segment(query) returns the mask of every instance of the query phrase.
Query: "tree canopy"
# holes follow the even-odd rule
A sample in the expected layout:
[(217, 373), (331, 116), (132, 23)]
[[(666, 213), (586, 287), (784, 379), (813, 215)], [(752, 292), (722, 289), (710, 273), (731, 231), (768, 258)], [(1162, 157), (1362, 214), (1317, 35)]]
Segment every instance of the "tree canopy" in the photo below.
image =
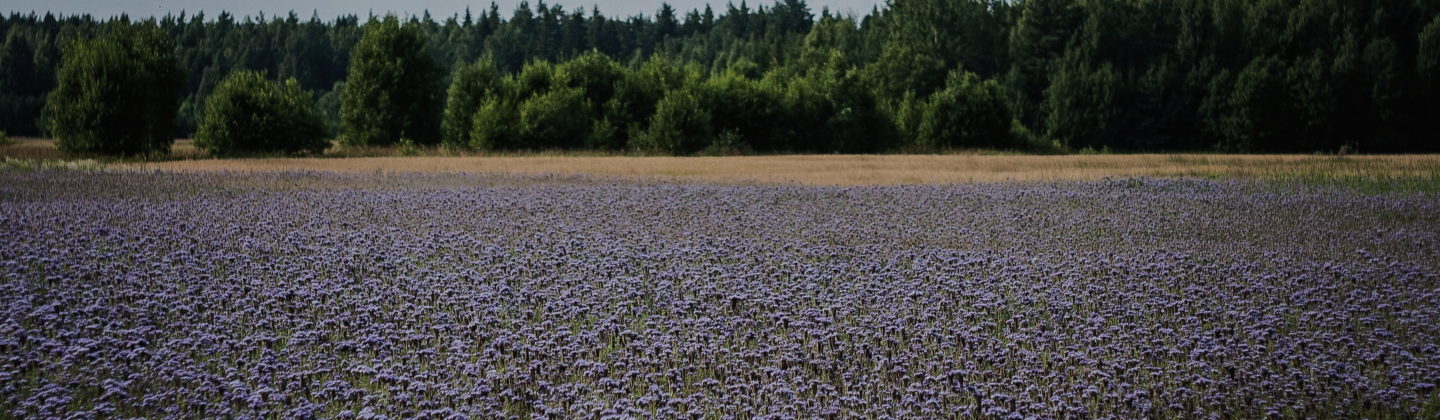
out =
[(441, 83), (445, 71), (431, 57), (428, 36), (418, 23), (413, 22), (402, 25), (397, 17), (389, 15), (382, 20), (373, 19), (365, 28), (365, 34), (352, 52), (346, 88), (341, 97), (341, 140), (342, 144), (363, 146), (394, 144), (406, 139), (422, 144), (434, 144), (440, 141), (440, 112), (443, 106)]
[(206, 104), (207, 111), (195, 138), (195, 146), (212, 154), (221, 156), (247, 152), (320, 153), (330, 146), (324, 122), (315, 111), (311, 94), (301, 89), (299, 82), (292, 78), (282, 83), (270, 82), (262, 72), (240, 70), (226, 78), (217, 88)]
[(143, 155), (154, 152), (168, 152), (173, 140), (173, 127), (183, 87), (183, 70), (176, 65), (172, 45), (152, 20), (135, 25), (121, 24), (109, 25), (107, 33), (98, 38), (79, 40), (69, 45), (57, 74), (57, 87), (49, 94), (46, 106), (49, 127), (56, 139), (58, 148), (71, 152), (119, 155)]
[[(732, 4), (685, 11), (664, 4), (653, 16), (610, 17), (600, 11), (524, 2), (506, 13), (496, 7), (440, 18), (423, 15), (364, 19), (348, 15), (326, 22), (315, 16), (168, 16), (155, 21), (180, 65), (183, 98), (172, 136), (193, 135), (218, 84), (237, 69), (256, 70), (316, 93), (321, 114), (352, 144), (390, 144), (403, 134), (419, 143), (445, 142), (455, 147), (623, 148), (650, 129), (663, 99), (670, 116), (692, 103), (710, 116), (710, 139), (740, 140), (756, 150), (857, 152), (922, 146), (920, 126), (933, 104), (959, 104), (953, 85), (951, 74), (972, 75), (987, 97), (1000, 97), (1011, 123), (1047, 143), (1127, 151), (1316, 152), (1346, 148), (1363, 152), (1440, 152), (1426, 125), (1440, 116), (1440, 45), (1440, 8), (1434, 2), (1399, 0), (894, 0), (859, 17), (812, 10), (803, 0), (784, 0), (769, 4)], [(39, 103), (57, 89), (62, 45), (107, 34), (113, 26), (137, 25), (124, 16), (102, 23), (88, 16), (11, 15), (0, 19), (6, 41), (0, 52), (0, 128), (21, 135), (41, 134)], [(589, 119), (585, 128), (535, 126), (547, 112), (573, 108)], [(581, 139), (553, 140), (553, 127)], [(511, 77), (518, 91), (501, 86)]]

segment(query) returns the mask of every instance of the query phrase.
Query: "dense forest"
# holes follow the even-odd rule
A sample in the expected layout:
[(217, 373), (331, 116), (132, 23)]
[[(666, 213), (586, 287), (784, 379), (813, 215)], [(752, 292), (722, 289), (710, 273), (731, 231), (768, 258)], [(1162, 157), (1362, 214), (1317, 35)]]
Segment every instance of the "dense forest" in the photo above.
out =
[[(1332, 152), (1342, 149), (1367, 153), (1440, 151), (1440, 140), (1428, 127), (1440, 118), (1440, 2), (1429, 0), (895, 0), (860, 17), (813, 11), (803, 0), (782, 0), (770, 5), (727, 4), (723, 8), (683, 11), (665, 5), (652, 16), (609, 17), (599, 10), (526, 3), (507, 13), (495, 7), (437, 19), (427, 14), (399, 18), (344, 16), (326, 22), (317, 17), (183, 14), (146, 21), (162, 29), (186, 78), (173, 136), (186, 139), (198, 133), (212, 95), (227, 77), (247, 69), (279, 83), (292, 79), (309, 94), (330, 135), (365, 144), (388, 143), (346, 126), (344, 100), (365, 32), (387, 27), (422, 44), (416, 47), (434, 63), (434, 81), (412, 85), (434, 104), (418, 108), (423, 121), (407, 126), (417, 142), (473, 148), (651, 148), (683, 153), (710, 146), (785, 152), (859, 152), (950, 147), (1108, 149), (1119, 151)], [(51, 136), (44, 112), (67, 46), (141, 20), (31, 14), (0, 16), (0, 128), (13, 136)]]

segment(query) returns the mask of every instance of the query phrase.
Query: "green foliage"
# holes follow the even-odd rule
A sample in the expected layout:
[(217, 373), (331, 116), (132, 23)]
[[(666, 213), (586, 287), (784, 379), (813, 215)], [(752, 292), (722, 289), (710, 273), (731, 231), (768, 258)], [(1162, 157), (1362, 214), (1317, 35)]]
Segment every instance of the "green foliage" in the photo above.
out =
[[(644, 135), (657, 111), (658, 104), (669, 92), (689, 87), (702, 81), (704, 73), (697, 65), (682, 65), (664, 56), (656, 55), (641, 63), (639, 68), (617, 82), (614, 97), (603, 106), (604, 117), (611, 125), (622, 128), (632, 148), (637, 138)], [(640, 144), (648, 144), (646, 139), (640, 139)]]
[(296, 153), (301, 152), (320, 153), (330, 146), (324, 121), (316, 112), (309, 92), (302, 90), (298, 81), (290, 79), (282, 84), (268, 81), (263, 73), (252, 71), (238, 71), (225, 79), (206, 102), (206, 113), (197, 133), (195, 146), (214, 155), (223, 156), (239, 153)]
[(928, 105), (924, 99), (916, 96), (914, 92), (906, 92), (892, 107), (891, 115), (899, 136), (899, 143), (902, 148), (917, 146), (917, 141)]
[(780, 72), (772, 72), (762, 82), (766, 89), (777, 93), (779, 108), (774, 115), (777, 119), (774, 123), (768, 149), (790, 152), (817, 153), (826, 151), (827, 141), (823, 132), (826, 128), (825, 123), (828, 117), (825, 93), (821, 91), (820, 81), (808, 77)]
[(168, 152), (173, 140), (173, 127), (184, 83), (184, 72), (175, 62), (173, 45), (165, 38), (165, 34), (152, 20), (136, 25), (111, 24), (109, 35), (100, 38), (76, 41), (65, 50), (64, 61), (58, 72), (58, 86), (49, 96), (46, 104), (50, 130), (57, 139), (57, 148), (67, 152), (119, 155), (142, 155)]
[(36, 67), (34, 61), (34, 51), (26, 37), (18, 30), (11, 30), (6, 36), (3, 44), (0, 48), (0, 94), (26, 96), (35, 96), (41, 93), (38, 88), (36, 77)]
[(37, 123), (44, 104), (42, 87), (37, 77), (37, 70), (34, 60), (34, 50), (22, 32), (16, 28), (9, 31), (0, 47), (0, 128), (21, 135), (39, 135), (40, 131)]
[(606, 55), (592, 50), (571, 61), (561, 64), (559, 70), (562, 85), (583, 91), (588, 108), (585, 114), (591, 118), (591, 127), (587, 130), (587, 134), (579, 146), (587, 149), (606, 150), (620, 149), (624, 147), (628, 136), (622, 125), (611, 121), (624, 122), (623, 107), (616, 98), (619, 85), (628, 77), (629, 72)]
[(518, 74), (514, 75), (510, 85), (510, 94), (515, 98), (522, 101), (528, 98), (546, 93), (559, 86), (563, 83), (562, 76), (559, 72), (559, 68), (550, 62), (542, 60), (526, 64)]
[(1440, 83), (1440, 16), (1436, 16), (1420, 33), (1419, 37), (1420, 43), (1417, 59), (1417, 71), (1423, 79), (1428, 80), (1431, 84)]
[(641, 135), (632, 138), (631, 146), (640, 150), (653, 151), (674, 154), (688, 154), (693, 153), (709, 145), (713, 134), (709, 114), (702, 106), (695, 92), (689, 88), (672, 90), (656, 105), (656, 111), (647, 130)]
[(497, 95), (485, 98), (479, 109), (473, 116), (472, 129), (470, 136), (470, 148), (480, 150), (502, 150), (517, 149), (523, 147), (519, 134), (519, 128), (517, 124), (519, 118), (517, 106), (508, 98)]
[(7, 132), (0, 130), (0, 146), (7, 146), (15, 144), (15, 141), (14, 141), (8, 137)]
[(538, 93), (519, 104), (519, 129), (520, 141), (524, 148), (535, 149), (572, 149), (581, 147), (591, 127), (590, 119), (586, 117), (591, 106), (585, 96), (585, 91), (578, 88), (563, 87), (542, 93)]
[(1059, 64), (1059, 68), (1045, 92), (1046, 97), (1045, 106), (1046, 125), (1051, 135), (1076, 148), (1099, 147), (1106, 138), (1120, 128), (1118, 119), (1122, 115), (1119, 108), (1121, 80), (1113, 65), (1105, 64), (1095, 67), (1085, 62), (1075, 53), (1071, 53)]
[(586, 149), (607, 150), (623, 149), (627, 145), (630, 134), (638, 125), (625, 107), (625, 103), (617, 97), (603, 103), (599, 108), (599, 112), (592, 122), (592, 128), (585, 141)]
[(1022, 150), (1038, 154), (1062, 154), (1069, 153), (1070, 149), (1066, 147), (1058, 141), (1036, 134), (1023, 125), (1019, 119), (1013, 119), (1010, 130), (1010, 136), (1013, 140), (1015, 145)]
[[(978, 0), (891, 0), (889, 13), (885, 15), (891, 36), (886, 46), (887, 53), (892, 50), (903, 55), (885, 54), (886, 57), (901, 58), (912, 55), (923, 56), (942, 64), (945, 69), (962, 68), (988, 78), (1000, 73), (1006, 49), (1006, 37), (1002, 19), (1008, 14), (1008, 2)], [(929, 93), (924, 85), (911, 85), (923, 96)], [(943, 83), (945, 72), (938, 75), (938, 82)], [(937, 90), (941, 87), (938, 83), (927, 87)], [(910, 66), (912, 73), (922, 67)], [(884, 57), (878, 63), (887, 62)]]
[(324, 121), (326, 125), (327, 132), (334, 136), (341, 132), (341, 99), (346, 85), (344, 81), (334, 82), (331, 90), (320, 95), (316, 102), (316, 111)]
[(718, 132), (731, 133), (727, 140), (734, 143), (731, 147), (751, 147), (762, 150), (774, 150), (776, 146), (770, 143), (773, 129), (781, 122), (781, 109), (777, 93), (757, 81), (746, 78), (743, 74), (733, 71), (727, 71), (707, 79), (699, 87), (701, 106), (707, 110), (711, 118), (711, 125)]
[(1288, 120), (1295, 114), (1288, 109), (1292, 105), (1289, 93), (1283, 79), (1286, 65), (1274, 57), (1259, 57), (1246, 66), (1237, 76), (1226, 104), (1227, 112), (1217, 121), (1213, 122), (1215, 131), (1221, 134), (1223, 140), (1219, 147), (1225, 150), (1243, 152), (1266, 152), (1283, 151), (1278, 138), (1294, 129), (1293, 122)]
[(569, 87), (583, 90), (586, 98), (593, 106), (597, 107), (595, 111), (599, 112), (601, 107), (615, 96), (616, 85), (627, 76), (626, 70), (608, 56), (592, 50), (574, 59), (559, 65), (557, 70), (559, 74), (560, 84)]
[(40, 127), (42, 112), (45, 102), (45, 96), (31, 96), (9, 95), (0, 94), (0, 128), (11, 130), (12, 134), (27, 136), (41, 136), (42, 132)]
[(873, 153), (891, 145), (894, 134), (894, 123), (881, 112), (880, 104), (874, 93), (864, 82), (861, 70), (854, 66), (843, 52), (837, 49), (830, 49), (825, 65), (815, 67), (809, 76), (823, 96), (821, 112), (824, 119), (824, 130), (818, 133), (825, 137), (814, 142), (824, 150), (846, 153)]
[(922, 97), (926, 96), (943, 87), (948, 67), (943, 60), (900, 46), (893, 46), (885, 49), (878, 61), (866, 68), (867, 82), (880, 98), (900, 98), (907, 92), (914, 92)]
[(804, 39), (804, 55), (801, 60), (801, 66), (808, 68), (818, 68), (828, 63), (831, 51), (845, 52), (857, 50), (862, 39), (862, 35), (855, 19), (848, 17), (833, 17), (826, 15), (814, 26)]
[(1000, 87), (994, 80), (982, 81), (973, 73), (953, 72), (948, 78), (946, 88), (929, 98), (922, 115), (922, 119), (916, 132), (916, 145), (927, 148), (970, 148), (1013, 149), (1025, 147), (1012, 136), (1013, 121)]
[(468, 148), (472, 145), (471, 136), (475, 114), (487, 98), (498, 93), (503, 81), (492, 62), (485, 58), (472, 64), (462, 66), (453, 76), (453, 80), (448, 92), (448, 100), (442, 120), (443, 144), (452, 147)]
[[(743, 3), (705, 12), (665, 9), (661, 15), (613, 19), (595, 11), (576, 14), (556, 5), (532, 8), (528, 2), (503, 13), (495, 6), (473, 19), (390, 18), (369, 22), (347, 15), (330, 22), (287, 16), (237, 18), (231, 14), (166, 17), (158, 23), (187, 74), (173, 136), (191, 136), (206, 117), (206, 101), (234, 70), (255, 69), (318, 92), (318, 111), (347, 144), (389, 144), (405, 136), (422, 145), (442, 141), (451, 149), (482, 144), (503, 149), (553, 147), (619, 150), (649, 134), (660, 101), (675, 90), (688, 89), (711, 118), (712, 135), (764, 152), (869, 152), (916, 146), (924, 116), (955, 70), (998, 82), (1013, 120), (1043, 146), (1057, 139), (1077, 149), (1128, 151), (1210, 150), (1296, 152), (1355, 150), (1366, 152), (1440, 152), (1428, 127), (1440, 114), (1440, 8), (1435, 1), (1181, 0), (894, 0), (861, 16), (813, 15), (803, 0), (783, 0), (759, 8)], [(43, 105), (55, 87), (62, 47), (71, 40), (100, 37), (129, 20), (101, 23), (85, 17), (40, 18), (15, 14), (0, 22), (6, 44), (0, 48), (0, 127), (15, 135), (41, 135), (52, 118)], [(563, 88), (582, 90), (587, 109), (574, 117), (584, 129), (563, 128), (581, 138), (560, 140), (521, 125), (519, 107)], [(554, 95), (532, 107), (569, 106)], [(511, 107), (478, 117), (486, 103)], [(451, 67), (449, 76), (435, 62)]]
[(1044, 100), (1045, 90), (1048, 86), (1051, 67), (1065, 52), (1066, 43), (1080, 24), (1078, 12), (1069, 0), (1030, 0), (1024, 2), (1021, 14), (1009, 34), (1009, 57), (1011, 65), (1005, 77), (1005, 85), (1011, 91), (1010, 102), (1012, 109), (1022, 121), (1035, 126), (1044, 122), (1041, 105)]
[(416, 23), (401, 24), (395, 15), (387, 15), (383, 21), (372, 19), (365, 27), (365, 34), (352, 53), (347, 84), (341, 97), (342, 143), (351, 146), (390, 145), (405, 137), (421, 144), (433, 144), (441, 141), (440, 124), (442, 101), (439, 83), (444, 77), (443, 69), (434, 62), (425, 30)]
[(578, 146), (592, 150), (618, 150), (625, 147), (626, 138), (629, 138), (628, 126), (635, 124), (635, 119), (629, 112), (627, 99), (634, 99), (631, 94), (621, 98), (622, 85), (634, 89), (625, 82), (631, 73), (613, 60), (597, 50), (592, 50), (559, 66), (559, 74), (560, 84), (584, 92), (587, 108), (585, 114), (590, 118), (590, 128), (584, 130), (588, 132)]
[(838, 50), (810, 51), (815, 66), (802, 74), (772, 72), (762, 83), (766, 91), (774, 92), (780, 106), (771, 113), (771, 142), (758, 144), (756, 149), (804, 152), (829, 152), (860, 153), (877, 151), (889, 141), (891, 123), (879, 112), (879, 105), (872, 91), (863, 84), (860, 70), (851, 65), (846, 56)]
[(402, 138), (397, 143), (397, 151), (400, 156), (409, 157), (417, 156), (420, 154), (420, 150), (414, 142), (408, 138)]

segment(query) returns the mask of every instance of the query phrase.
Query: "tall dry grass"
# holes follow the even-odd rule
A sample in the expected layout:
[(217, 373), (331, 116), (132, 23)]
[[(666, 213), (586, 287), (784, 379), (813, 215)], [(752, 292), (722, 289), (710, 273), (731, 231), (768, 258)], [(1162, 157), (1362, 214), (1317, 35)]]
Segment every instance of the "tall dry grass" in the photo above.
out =
[(1116, 155), (1004, 156), (970, 154), (966, 155), (804, 155), (719, 157), (535, 156), (492, 157), (378, 157), (338, 159), (318, 158), (191, 160), (134, 164), (144, 168), (183, 171), (270, 171), (303, 170), (351, 172), (484, 172), (568, 174), (579, 173), (618, 176), (664, 177), (726, 182), (795, 183), (821, 185), (909, 184), (1006, 181), (1092, 180), (1110, 177), (1299, 178), (1373, 177), (1388, 178), (1440, 178), (1440, 155), (1356, 156), (1253, 155)]
[[(587, 174), (627, 177), (655, 177), (701, 181), (756, 183), (797, 183), (813, 185), (852, 185), (1074, 180), (1093, 180), (1108, 177), (1172, 177), (1361, 180), (1418, 179), (1440, 185), (1440, 155), (1259, 155), (1165, 154), (1040, 156), (969, 153), (918, 155), (789, 155), (701, 157), (650, 157), (588, 152), (499, 153), (491, 154), (424, 148), (418, 157), (399, 157), (393, 148), (335, 148), (320, 157), (266, 157), (211, 160), (185, 140), (180, 140), (166, 160), (146, 162), (111, 162), (111, 166), (149, 170), (200, 171), (281, 171), (298, 170), (348, 172), (465, 172)], [(54, 150), (53, 140), (19, 139), (16, 145), (0, 147), (0, 158), (33, 160), (80, 159)]]
[[(11, 138), (13, 144), (7, 145), (0, 145), (0, 159), (23, 160), (55, 161), (105, 158), (101, 156), (69, 153), (61, 151), (57, 148), (53, 139), (35, 138)], [(162, 156), (152, 156), (148, 158), (165, 160), (194, 159), (206, 158), (204, 152), (194, 147), (192, 140), (176, 140), (168, 155)]]

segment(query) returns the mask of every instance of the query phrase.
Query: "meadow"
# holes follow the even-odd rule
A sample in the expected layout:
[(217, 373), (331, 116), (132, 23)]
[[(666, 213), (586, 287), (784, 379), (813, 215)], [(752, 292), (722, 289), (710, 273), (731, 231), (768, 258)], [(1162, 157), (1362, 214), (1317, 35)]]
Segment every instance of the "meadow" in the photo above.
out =
[(237, 173), (7, 168), (0, 179), (0, 418), (616, 418), (776, 419), (797, 418), (1433, 418), (1440, 413), (1440, 203), (1433, 188), (1359, 188), (1340, 179), (1125, 178), (930, 185), (825, 186), (679, 182), (671, 178), (562, 174), (270, 171)]

